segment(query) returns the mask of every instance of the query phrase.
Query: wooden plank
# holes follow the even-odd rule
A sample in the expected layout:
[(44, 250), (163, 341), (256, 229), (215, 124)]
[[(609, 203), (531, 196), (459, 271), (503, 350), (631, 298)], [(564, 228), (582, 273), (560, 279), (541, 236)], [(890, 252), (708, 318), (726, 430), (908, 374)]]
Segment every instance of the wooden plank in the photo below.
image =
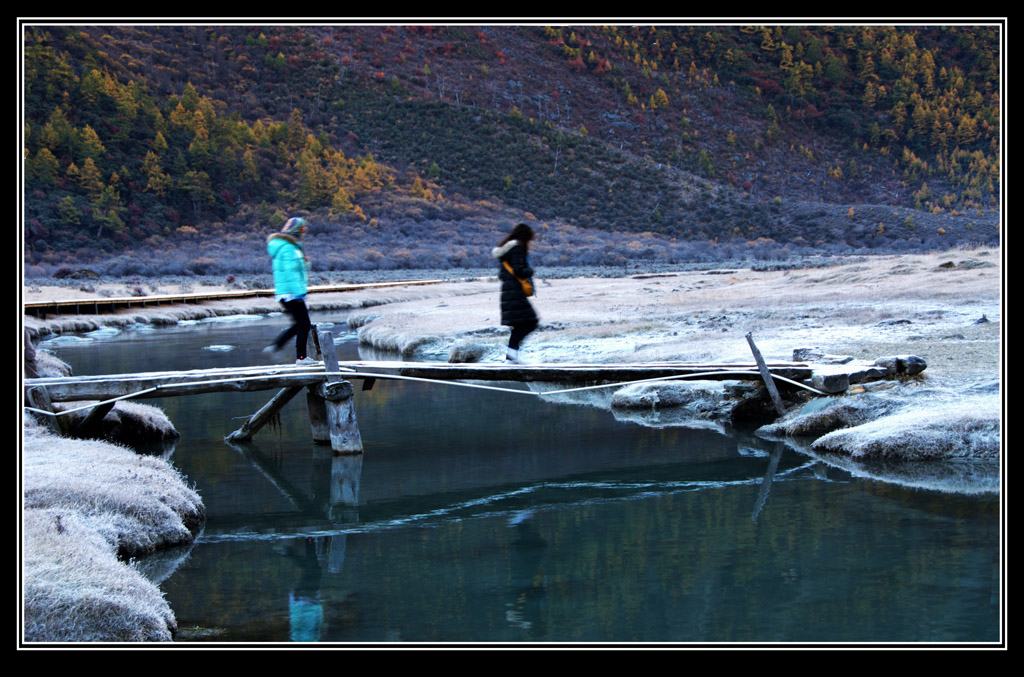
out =
[(199, 379), (213, 379), (227, 377), (270, 376), (310, 371), (310, 368), (291, 364), (264, 365), (248, 366), (166, 371), (138, 372), (115, 374), (84, 375), (72, 376), (51, 376), (28, 379), (35, 385), (49, 385), (70, 382), (80, 382), (119, 380), (133, 380), (140, 381), (180, 378), (187, 382)]

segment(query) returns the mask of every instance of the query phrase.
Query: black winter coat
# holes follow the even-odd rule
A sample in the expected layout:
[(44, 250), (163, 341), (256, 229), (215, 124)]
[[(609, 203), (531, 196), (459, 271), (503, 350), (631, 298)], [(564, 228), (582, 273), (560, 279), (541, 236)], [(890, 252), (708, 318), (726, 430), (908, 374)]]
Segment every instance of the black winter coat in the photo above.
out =
[(499, 280), (501, 284), (500, 298), (501, 324), (507, 326), (516, 326), (538, 323), (538, 318), (519, 281), (505, 269), (503, 263), (508, 262), (517, 276), (524, 279), (532, 278), (534, 273), (528, 262), (524, 249), (517, 240), (513, 240), (492, 250), (492, 255), (499, 260)]

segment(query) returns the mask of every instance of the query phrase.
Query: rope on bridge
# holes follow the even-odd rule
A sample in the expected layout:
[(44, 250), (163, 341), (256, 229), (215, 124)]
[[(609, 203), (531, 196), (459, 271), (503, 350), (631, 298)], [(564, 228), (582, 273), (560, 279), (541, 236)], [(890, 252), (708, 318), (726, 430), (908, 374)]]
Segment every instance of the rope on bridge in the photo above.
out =
[[(695, 378), (728, 374), (759, 374), (759, 372), (743, 370), (716, 371), (686, 374), (556, 390), (541, 392), (446, 380), (348, 370), (335, 372), (317, 371), (310, 372), (296, 371), (300, 375), (344, 376), (432, 383), (473, 388), (540, 397), (614, 387), (622, 387), (635, 384), (660, 382), (688, 378)], [(47, 411), (28, 406), (23, 409), (36, 413), (57, 417), (119, 401), (134, 398), (160, 390), (163, 386), (158, 385), (137, 392), (58, 412)], [(264, 377), (254, 376), (193, 382), (189, 385), (211, 385), (249, 380), (257, 380)], [(827, 394), (809, 386), (776, 374), (771, 374), (774, 379), (780, 380), (823, 396)]]
[[(575, 392), (587, 390), (624, 386), (642, 383), (648, 383), (680, 379), (712, 376), (730, 374), (760, 374), (760, 372), (751, 370), (729, 370), (725, 371), (704, 372), (693, 374), (685, 374), (615, 383), (581, 387), (537, 393), (542, 396)], [(797, 381), (775, 374), (770, 374), (774, 379), (783, 381), (809, 391), (818, 395), (826, 396), (828, 394)]]

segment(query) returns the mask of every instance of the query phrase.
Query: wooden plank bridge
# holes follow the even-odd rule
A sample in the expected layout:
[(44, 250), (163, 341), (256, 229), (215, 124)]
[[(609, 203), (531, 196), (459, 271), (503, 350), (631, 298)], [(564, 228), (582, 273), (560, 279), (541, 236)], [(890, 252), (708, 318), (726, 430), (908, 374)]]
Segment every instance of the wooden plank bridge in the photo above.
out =
[[(508, 365), (500, 363), (457, 364), (434, 362), (405, 362), (368, 361), (364, 362), (339, 362), (333, 375), (345, 380), (361, 380), (365, 388), (378, 379), (439, 381), (526, 382), (575, 385), (627, 383), (648, 380), (660, 380), (701, 377), (707, 380), (760, 380), (757, 364), (692, 364), (670, 363), (630, 364), (542, 364)], [(322, 364), (318, 366), (273, 365), (89, 376), (45, 377), (24, 380), (26, 389), (46, 387), (53, 402), (69, 402), (133, 397), (140, 399), (232, 391), (243, 392), (318, 385), (326, 379), (326, 369)], [(774, 375), (797, 381), (808, 379), (812, 370), (807, 365), (786, 363), (767, 365)]]
[[(331, 332), (314, 331), (314, 353), (324, 359), (317, 366), (273, 365), (105, 375), (31, 378), (23, 380), (25, 400), (33, 411), (52, 415), (54, 425), (64, 433), (74, 432), (60, 428), (57, 419), (77, 408), (56, 412), (53, 403), (89, 402), (78, 409), (90, 411), (78, 428), (86, 428), (104, 417), (118, 400), (192, 395), (215, 392), (279, 391), (267, 404), (249, 418), (242, 427), (224, 438), (230, 441), (248, 441), (288, 402), (305, 389), (314, 441), (330, 444), (336, 453), (362, 453), (362, 444), (355, 417), (352, 381), (362, 381), (363, 390), (371, 388), (377, 380), (410, 380), (484, 388), (526, 395), (543, 396), (617, 384), (691, 378), (707, 380), (763, 380), (776, 400), (775, 379), (801, 384), (812, 377), (812, 367), (799, 363), (765, 363), (751, 341), (755, 362), (748, 364), (688, 364), (667, 362), (636, 364), (563, 364), (455, 363), (367, 361), (338, 362)], [(522, 382), (555, 384), (551, 390), (518, 390), (493, 384), (500, 382)]]

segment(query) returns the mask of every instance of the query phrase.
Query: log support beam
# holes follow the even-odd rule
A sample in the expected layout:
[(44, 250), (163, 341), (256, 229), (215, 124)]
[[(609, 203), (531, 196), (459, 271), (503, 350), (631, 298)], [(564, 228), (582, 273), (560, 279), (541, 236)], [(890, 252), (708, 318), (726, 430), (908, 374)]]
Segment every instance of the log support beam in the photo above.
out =
[(107, 402), (97, 406), (90, 410), (88, 414), (74, 429), (74, 435), (77, 437), (90, 437), (99, 426), (104, 417), (113, 409), (115, 402)]
[(250, 441), (259, 430), (276, 416), (281, 409), (300, 391), (302, 387), (289, 387), (280, 390), (267, 404), (250, 417), (242, 427), (226, 437), (225, 440), (231, 442)]

